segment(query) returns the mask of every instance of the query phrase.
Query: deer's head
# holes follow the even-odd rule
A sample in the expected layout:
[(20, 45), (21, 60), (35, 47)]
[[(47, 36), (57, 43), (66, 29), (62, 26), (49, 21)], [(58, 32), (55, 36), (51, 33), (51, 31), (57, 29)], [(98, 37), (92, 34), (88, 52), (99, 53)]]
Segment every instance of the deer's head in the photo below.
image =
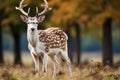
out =
[(52, 9), (48, 7), (48, 4), (46, 0), (44, 0), (45, 4), (44, 9), (40, 14), (38, 11), (38, 7), (36, 7), (36, 16), (33, 17), (29, 16), (30, 9), (29, 7), (28, 12), (26, 12), (22, 9), (28, 5), (23, 5), (24, 0), (21, 0), (20, 5), (19, 3), (19, 7), (16, 7), (16, 10), (18, 10), (22, 13), (24, 14), (20, 16), (23, 22), (27, 23), (27, 25), (28, 29), (32, 32), (36, 30), (37, 30), (38, 24), (44, 20), (45, 16), (46, 15), (42, 15), (49, 10), (50, 10)]

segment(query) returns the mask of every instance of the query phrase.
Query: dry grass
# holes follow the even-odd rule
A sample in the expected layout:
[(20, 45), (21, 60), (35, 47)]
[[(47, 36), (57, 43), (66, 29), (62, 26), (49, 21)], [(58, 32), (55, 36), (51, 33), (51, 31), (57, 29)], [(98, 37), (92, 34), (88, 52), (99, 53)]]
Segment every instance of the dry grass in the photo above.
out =
[[(101, 63), (99, 62), (87, 62), (83, 64), (78, 67), (77, 67), (72, 64), (73, 78), (71, 79), (68, 74), (66, 65), (61, 65), (59, 68), (60, 71), (59, 72), (55, 80), (120, 80), (120, 66), (117, 66), (117, 68), (114, 68), (114, 69), (108, 66), (102, 67)], [(17, 65), (18, 66), (8, 65), (1, 65), (0, 68), (0, 80), (52, 80), (52, 76), (53, 64), (52, 66), (50, 62), (48, 65), (48, 74), (47, 72), (48, 76), (47, 77), (43, 77), (43, 73), (41, 73), (41, 76), (35, 76), (34, 73), (34, 66), (29, 65), (25, 66), (21, 66)]]
[[(0, 80), (52, 80), (52, 75), (53, 65), (49, 64), (48, 67), (49, 67), (47, 73), (48, 74), (47, 77), (44, 77), (41, 69), (41, 75), (39, 76), (35, 76), (34, 73), (34, 66), (24, 66), (16, 65), (18, 66), (8, 65), (4, 65), (0, 66)], [(70, 80), (70, 78), (68, 74), (66, 66), (62, 65), (64, 67), (59, 68), (60, 70), (58, 74), (57, 75), (56, 80)], [(75, 79), (78, 80), (79, 80), (80, 76), (79, 72), (80, 70), (79, 69), (74, 67), (74, 71), (73, 74)]]

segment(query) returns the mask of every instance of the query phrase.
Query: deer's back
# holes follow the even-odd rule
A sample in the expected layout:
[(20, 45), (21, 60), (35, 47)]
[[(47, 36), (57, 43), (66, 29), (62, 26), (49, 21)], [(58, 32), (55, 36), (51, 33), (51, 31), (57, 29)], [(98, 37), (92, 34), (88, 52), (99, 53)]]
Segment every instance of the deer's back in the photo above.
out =
[(48, 52), (49, 52), (49, 49), (52, 48), (59, 48), (65, 50), (66, 50), (67, 40), (67, 36), (61, 29), (57, 28), (49, 28), (45, 30), (40, 30), (39, 33), (40, 37), (39, 35), (39, 40), (44, 43), (45, 47), (45, 51)]

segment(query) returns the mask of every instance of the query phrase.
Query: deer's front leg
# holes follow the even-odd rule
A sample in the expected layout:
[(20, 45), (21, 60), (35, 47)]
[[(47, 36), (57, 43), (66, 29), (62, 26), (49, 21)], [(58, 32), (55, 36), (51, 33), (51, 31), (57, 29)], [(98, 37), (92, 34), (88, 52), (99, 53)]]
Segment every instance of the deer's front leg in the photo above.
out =
[(39, 75), (40, 71), (39, 70), (39, 56), (35, 55), (32, 51), (31, 54), (34, 61), (35, 67), (35, 75)]
[(43, 60), (43, 68), (44, 76), (46, 76), (47, 70), (47, 65), (48, 59), (48, 55), (44, 53)]

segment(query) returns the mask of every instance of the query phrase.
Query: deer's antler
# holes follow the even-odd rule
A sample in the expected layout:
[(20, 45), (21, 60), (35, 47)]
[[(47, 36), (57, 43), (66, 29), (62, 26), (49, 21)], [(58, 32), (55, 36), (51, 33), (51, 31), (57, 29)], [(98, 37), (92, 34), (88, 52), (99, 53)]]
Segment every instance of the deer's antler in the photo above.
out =
[(49, 9), (48, 4), (46, 0), (44, 0), (45, 4), (44, 9), (40, 14), (38, 11), (38, 7), (36, 7), (36, 12), (38, 16), (41, 15), (50, 10), (52, 10), (52, 8), (50, 8)]
[(23, 5), (24, 0), (21, 0), (20, 5), (19, 3), (19, 7), (15, 7), (16, 9), (17, 10), (18, 10), (25, 15), (28, 16), (30, 9), (29, 7), (28, 12), (26, 12), (22, 9), (28, 5), (26, 4)]

